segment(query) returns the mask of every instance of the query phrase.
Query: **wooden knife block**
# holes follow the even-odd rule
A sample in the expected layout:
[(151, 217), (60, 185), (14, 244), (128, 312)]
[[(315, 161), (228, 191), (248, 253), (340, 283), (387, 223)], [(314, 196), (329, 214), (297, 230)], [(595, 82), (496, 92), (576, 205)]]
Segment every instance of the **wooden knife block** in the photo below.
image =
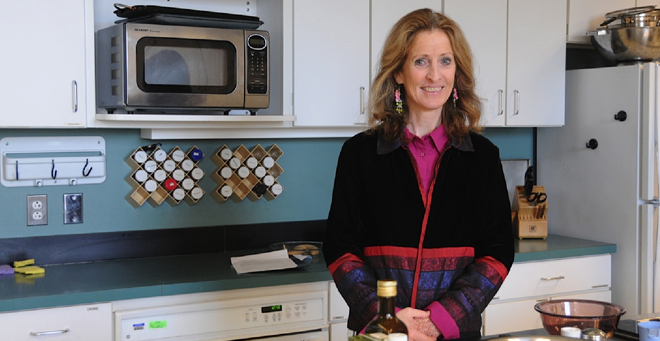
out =
[[(514, 204), (515, 215), (513, 219), (513, 228), (514, 236), (520, 239), (529, 238), (535, 238), (546, 239), (548, 234), (548, 224), (547, 219), (548, 201), (539, 204), (529, 203), (525, 194), (524, 186), (516, 186), (516, 201)], [(544, 186), (534, 186), (532, 192), (545, 193)]]

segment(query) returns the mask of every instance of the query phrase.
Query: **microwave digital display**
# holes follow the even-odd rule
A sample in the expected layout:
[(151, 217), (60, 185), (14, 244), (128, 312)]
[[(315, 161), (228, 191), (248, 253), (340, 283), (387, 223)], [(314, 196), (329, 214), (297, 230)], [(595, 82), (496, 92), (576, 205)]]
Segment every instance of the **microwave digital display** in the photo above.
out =
[(183, 93), (231, 93), (236, 87), (236, 51), (234, 45), (225, 41), (217, 41), (144, 37), (137, 43), (138, 86), (146, 92)]

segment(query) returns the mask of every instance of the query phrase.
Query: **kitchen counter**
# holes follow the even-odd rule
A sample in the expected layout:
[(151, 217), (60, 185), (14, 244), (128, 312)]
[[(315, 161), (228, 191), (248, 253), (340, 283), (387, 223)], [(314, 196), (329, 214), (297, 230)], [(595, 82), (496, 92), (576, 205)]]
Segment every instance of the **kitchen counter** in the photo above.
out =
[[(251, 250), (238, 252), (214, 253), (83, 263), (44, 266), (46, 274), (28, 276), (19, 274), (11, 275), (0, 275), (0, 312), (102, 302), (162, 296), (312, 282), (329, 281), (331, 278), (322, 255), (314, 259), (310, 266), (301, 268), (238, 275), (232, 267), (230, 261), (231, 257), (267, 251), (268, 250)], [(546, 240), (515, 240), (515, 262), (531, 261), (558, 258), (584, 256), (616, 252), (616, 245), (555, 235), (549, 235)]]

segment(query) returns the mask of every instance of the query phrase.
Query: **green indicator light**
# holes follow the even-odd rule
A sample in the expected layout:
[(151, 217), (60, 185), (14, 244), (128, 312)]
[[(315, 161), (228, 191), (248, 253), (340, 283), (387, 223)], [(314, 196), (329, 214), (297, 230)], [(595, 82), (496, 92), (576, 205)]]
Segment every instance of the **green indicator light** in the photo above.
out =
[(166, 328), (167, 326), (167, 321), (152, 321), (150, 322), (149, 323), (149, 328), (152, 329)]

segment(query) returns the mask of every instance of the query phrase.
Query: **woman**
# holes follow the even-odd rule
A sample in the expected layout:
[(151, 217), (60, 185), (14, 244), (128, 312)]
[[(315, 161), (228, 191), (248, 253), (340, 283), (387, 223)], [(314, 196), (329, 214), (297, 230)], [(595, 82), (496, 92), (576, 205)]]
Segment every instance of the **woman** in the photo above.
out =
[(323, 252), (334, 281), (350, 308), (348, 324), (350, 329), (360, 332), (375, 315), (377, 310), (376, 281), (380, 278), (392, 278), (398, 281), (397, 316), (408, 325), (411, 340), (420, 341), (480, 336), (481, 313), (500, 287), (512, 265), (514, 252), (509, 199), (497, 147), (480, 134), (480, 102), (474, 91), (475, 83), (470, 49), (458, 25), (447, 17), (427, 8), (409, 13), (396, 23), (387, 39), (382, 53), (380, 69), (373, 83), (370, 101), (370, 129), (346, 141), (339, 157)]

